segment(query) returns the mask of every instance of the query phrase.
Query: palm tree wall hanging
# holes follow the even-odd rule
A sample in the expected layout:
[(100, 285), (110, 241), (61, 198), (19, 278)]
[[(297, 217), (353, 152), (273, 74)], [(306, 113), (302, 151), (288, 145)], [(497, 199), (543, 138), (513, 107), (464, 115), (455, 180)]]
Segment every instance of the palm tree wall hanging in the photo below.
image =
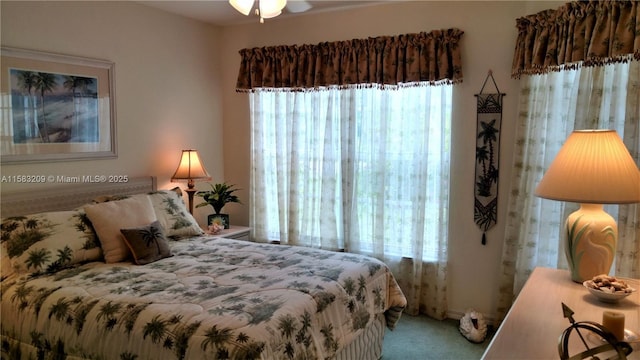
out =
[[(481, 244), (486, 245), (486, 232), (496, 224), (497, 220), (499, 166), (499, 157), (500, 131), (502, 116), (502, 101), (505, 94), (500, 92), (490, 70), (479, 93), (475, 95), (477, 99), (477, 118), (475, 175), (474, 204), (474, 220), (483, 232)], [(484, 89), (489, 79), (491, 79), (497, 93), (483, 93)]]

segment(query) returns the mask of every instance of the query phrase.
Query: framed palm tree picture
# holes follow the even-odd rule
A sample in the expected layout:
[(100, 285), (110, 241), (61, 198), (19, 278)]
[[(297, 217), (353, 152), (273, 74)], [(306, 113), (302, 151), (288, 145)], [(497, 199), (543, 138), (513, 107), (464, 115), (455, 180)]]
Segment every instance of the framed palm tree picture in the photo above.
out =
[(115, 130), (114, 62), (42, 52), (30, 50), (2, 47), (1, 51), (0, 118), (0, 150), (2, 163), (17, 163), (47, 161), (62, 161), (117, 157)]

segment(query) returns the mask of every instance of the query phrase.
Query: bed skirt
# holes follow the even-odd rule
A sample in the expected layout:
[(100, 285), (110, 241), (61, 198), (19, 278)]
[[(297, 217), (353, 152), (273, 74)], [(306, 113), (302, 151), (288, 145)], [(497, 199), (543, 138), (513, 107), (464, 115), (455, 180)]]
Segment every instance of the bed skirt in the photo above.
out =
[[(375, 320), (364, 329), (363, 332), (348, 345), (337, 355), (336, 360), (362, 360), (381, 359), (383, 342), (386, 329), (386, 322), (384, 314), (378, 314)], [(38, 358), (38, 349), (33, 345), (24, 343), (20, 343), (16, 340), (7, 336), (0, 336), (2, 347), (0, 353), (2, 359), (34, 359)], [(85, 358), (70, 356), (66, 360), (92, 360), (89, 358)], [(20, 349), (21, 354), (7, 353), (7, 348), (15, 350)]]

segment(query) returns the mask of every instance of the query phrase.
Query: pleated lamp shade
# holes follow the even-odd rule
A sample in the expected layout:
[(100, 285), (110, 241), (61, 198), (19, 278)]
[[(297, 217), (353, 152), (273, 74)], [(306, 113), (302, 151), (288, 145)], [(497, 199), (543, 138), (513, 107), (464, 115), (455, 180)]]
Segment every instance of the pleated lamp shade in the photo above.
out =
[(640, 202), (640, 171), (618, 134), (613, 130), (576, 130), (569, 136), (535, 190), (535, 195), (545, 198), (562, 201), (581, 203), (614, 204), (635, 203)]
[(189, 149), (191, 150), (182, 150), (182, 156), (179, 165), (171, 179), (171, 181), (188, 180), (188, 188), (194, 188), (194, 180), (211, 180), (211, 177), (201, 163), (197, 150)]

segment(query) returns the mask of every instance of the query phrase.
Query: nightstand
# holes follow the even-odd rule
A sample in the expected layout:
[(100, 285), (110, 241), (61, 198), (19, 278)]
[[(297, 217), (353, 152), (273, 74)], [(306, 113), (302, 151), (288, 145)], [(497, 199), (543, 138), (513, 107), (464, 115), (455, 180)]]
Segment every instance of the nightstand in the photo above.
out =
[(248, 227), (231, 225), (229, 229), (225, 229), (221, 231), (216, 235), (221, 237), (226, 238), (242, 240), (249, 240), (250, 230), (252, 230)]

